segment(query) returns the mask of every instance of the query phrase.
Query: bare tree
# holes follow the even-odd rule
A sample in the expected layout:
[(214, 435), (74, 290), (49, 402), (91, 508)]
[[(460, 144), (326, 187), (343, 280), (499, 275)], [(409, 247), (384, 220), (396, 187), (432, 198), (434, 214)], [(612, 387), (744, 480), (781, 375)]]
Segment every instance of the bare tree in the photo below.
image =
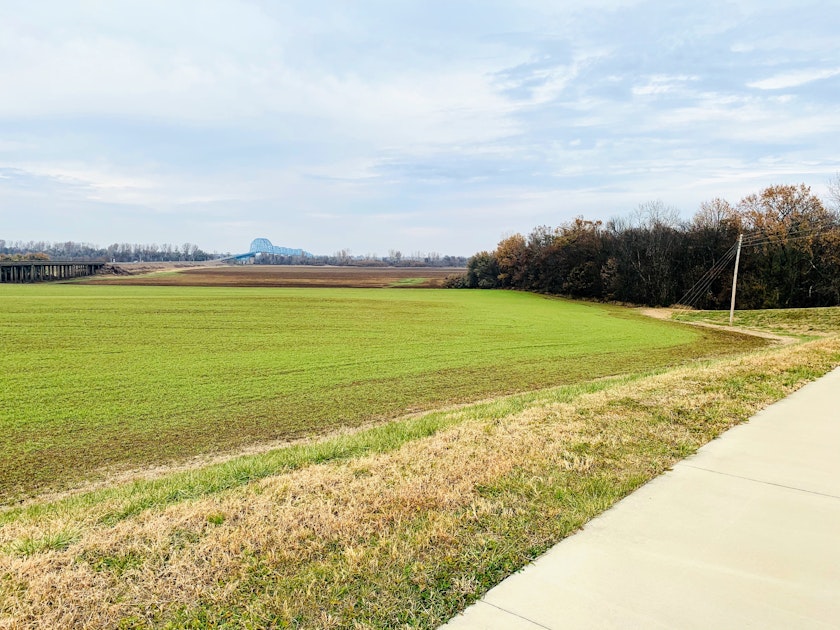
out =
[(740, 228), (740, 219), (735, 210), (729, 202), (720, 198), (716, 198), (710, 201), (705, 201), (701, 203), (699, 208), (692, 219), (692, 226), (696, 229), (718, 231), (725, 227), (735, 226)]
[(834, 175), (828, 182), (828, 202), (832, 209), (837, 212), (840, 212), (840, 172)]
[(680, 222), (679, 210), (671, 206), (667, 206), (660, 200), (655, 200), (641, 203), (632, 216), (632, 220), (640, 227), (647, 228), (662, 227), (675, 228), (679, 226)]

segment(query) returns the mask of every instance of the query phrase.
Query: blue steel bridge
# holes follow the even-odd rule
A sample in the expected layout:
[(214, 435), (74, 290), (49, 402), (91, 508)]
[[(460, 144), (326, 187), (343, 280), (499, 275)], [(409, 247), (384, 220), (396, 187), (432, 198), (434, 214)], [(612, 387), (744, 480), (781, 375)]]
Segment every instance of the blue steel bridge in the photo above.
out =
[(276, 246), (274, 246), (268, 238), (257, 238), (252, 241), (248, 252), (243, 254), (232, 256), (233, 259), (245, 259), (254, 257), (259, 254), (271, 254), (284, 256), (311, 257), (314, 255), (302, 249), (298, 249)]

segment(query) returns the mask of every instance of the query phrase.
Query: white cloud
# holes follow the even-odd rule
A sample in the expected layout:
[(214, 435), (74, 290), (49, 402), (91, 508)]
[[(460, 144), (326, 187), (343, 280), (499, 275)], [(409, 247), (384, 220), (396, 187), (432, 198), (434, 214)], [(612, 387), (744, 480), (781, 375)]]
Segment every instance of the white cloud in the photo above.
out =
[(694, 76), (680, 75), (676, 76), (662, 75), (650, 76), (646, 83), (632, 87), (632, 91), (634, 95), (645, 96), (652, 95), (667, 94), (684, 91), (689, 83), (698, 81), (700, 77)]
[(801, 69), (794, 71), (780, 74), (764, 79), (747, 83), (748, 87), (764, 90), (776, 90), (797, 87), (813, 82), (829, 78), (840, 75), (840, 67), (824, 69)]
[[(492, 246), (503, 231), (557, 223), (582, 212), (600, 219), (654, 197), (691, 208), (701, 200), (785, 177), (817, 178), (840, 169), (833, 140), (840, 131), (840, 109), (826, 82), (839, 74), (836, 14), (791, 1), (698, 4), (610, 0), (587, 4), (529, 0), (358, 2), (271, 3), (254, 0), (126, 0), (116, 3), (0, 0), (0, 207), (37, 208), (51, 214), (50, 227), (80, 240), (190, 240), (212, 249), (236, 249), (227, 239), (249, 242), (254, 230), (279, 242), (323, 252), (346, 246), (360, 252), (392, 247), (465, 253)], [(3, 229), (38, 236), (26, 212), (16, 212)], [(101, 216), (111, 216), (115, 232), (103, 230)]]

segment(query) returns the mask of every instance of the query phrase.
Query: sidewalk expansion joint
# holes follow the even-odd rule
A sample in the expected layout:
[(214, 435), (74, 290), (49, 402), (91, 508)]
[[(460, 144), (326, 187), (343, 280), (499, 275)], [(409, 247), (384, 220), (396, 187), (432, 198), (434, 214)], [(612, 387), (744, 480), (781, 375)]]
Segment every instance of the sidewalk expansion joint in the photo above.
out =
[(531, 624), (546, 630), (554, 630), (553, 628), (544, 625), (540, 623), (516, 613), (486, 601), (487, 600), (479, 600), (480, 602), (495, 608), (500, 611), (521, 619)]
[(782, 488), (794, 491), (836, 499), (840, 499), (838, 495), (820, 492), (816, 491), (763, 480), (714, 470), (682, 462), (683, 466), (698, 470), (720, 475), (749, 481), (753, 482)]

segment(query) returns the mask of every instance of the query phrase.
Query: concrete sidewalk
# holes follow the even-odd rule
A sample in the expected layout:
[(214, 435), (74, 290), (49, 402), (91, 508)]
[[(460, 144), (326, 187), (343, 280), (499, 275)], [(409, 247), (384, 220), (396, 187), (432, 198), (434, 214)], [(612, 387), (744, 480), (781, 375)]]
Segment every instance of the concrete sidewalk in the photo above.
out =
[(444, 626), (447, 630), (565, 628), (840, 628), (840, 367), (731, 430), (670, 471), (642, 487), (531, 564), (488, 592), (484, 598)]

